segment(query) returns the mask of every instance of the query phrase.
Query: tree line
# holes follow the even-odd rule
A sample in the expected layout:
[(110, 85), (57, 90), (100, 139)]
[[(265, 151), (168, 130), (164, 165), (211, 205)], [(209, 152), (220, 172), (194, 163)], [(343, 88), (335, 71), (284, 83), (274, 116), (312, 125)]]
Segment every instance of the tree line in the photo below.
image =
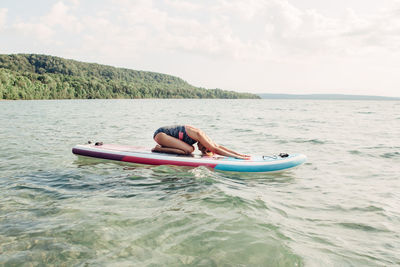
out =
[(208, 89), (196, 87), (177, 77), (159, 73), (133, 70), (108, 66), (92, 63), (87, 63), (45, 55), (27, 54), (19, 54), (15, 55), (0, 55), (0, 99), (18, 100), (23, 99), (74, 99), (151, 98), (260, 98), (256, 95), (218, 89)]

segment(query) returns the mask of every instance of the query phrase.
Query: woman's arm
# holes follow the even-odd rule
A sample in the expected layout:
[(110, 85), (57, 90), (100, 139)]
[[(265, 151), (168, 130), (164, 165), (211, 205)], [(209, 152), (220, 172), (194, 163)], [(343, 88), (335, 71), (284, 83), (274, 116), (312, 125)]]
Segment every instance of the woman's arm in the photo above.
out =
[(242, 159), (248, 159), (251, 157), (243, 154), (240, 154), (236, 152), (229, 150), (228, 150), (223, 147), (218, 145), (217, 149), (219, 152), (220, 153), (216, 152), (216, 153), (222, 155), (223, 152), (226, 155), (224, 156), (229, 156)]
[(245, 157), (250, 157), (250, 156), (243, 154), (238, 153), (227, 148), (221, 145), (218, 145), (219, 147), (229, 152), (238, 156)]
[(203, 131), (197, 128), (191, 126), (185, 125), (185, 126), (188, 136), (197, 141), (201, 144), (208, 150), (213, 153), (225, 156), (238, 158), (245, 159), (249, 159), (249, 156), (240, 154), (233, 151), (225, 148), (225, 147), (215, 144)]
[(216, 154), (220, 154), (219, 155), (231, 157), (243, 159), (248, 159), (249, 157), (224, 148), (224, 147), (218, 145), (211, 141), (211, 139), (203, 133), (200, 133), (198, 142), (199, 142), (210, 151)]

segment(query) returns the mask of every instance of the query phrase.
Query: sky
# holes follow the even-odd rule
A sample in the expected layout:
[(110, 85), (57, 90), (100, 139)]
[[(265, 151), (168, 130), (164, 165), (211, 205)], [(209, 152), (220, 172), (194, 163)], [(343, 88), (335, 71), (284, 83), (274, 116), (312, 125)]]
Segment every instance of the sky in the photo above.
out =
[(400, 97), (400, 0), (205, 0), (201, 1), (187, 0), (46, 0), (39, 1), (19, 0), (1, 0), (0, 5), (0, 54), (36, 53), (139, 70), (158, 72), (177, 76), (196, 86), (255, 93), (322, 94), (342, 94), (375, 95)]

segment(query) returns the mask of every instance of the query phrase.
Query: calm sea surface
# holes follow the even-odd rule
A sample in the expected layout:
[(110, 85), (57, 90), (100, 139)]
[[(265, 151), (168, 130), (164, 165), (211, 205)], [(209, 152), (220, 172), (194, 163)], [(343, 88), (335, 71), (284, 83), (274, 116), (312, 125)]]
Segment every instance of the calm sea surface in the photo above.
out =
[[(64, 101), (1, 101), (0, 107), (0, 265), (125, 266), (199, 265), (204, 266), (381, 266), (400, 265), (400, 102), (380, 101), (235, 100), (70, 100)], [(152, 134), (158, 127), (170, 124), (190, 124), (201, 128), (217, 142), (243, 153), (265, 155), (280, 153), (305, 153), (308, 157), (307, 163), (296, 169), (278, 174), (241, 174), (218, 172), (207, 169), (166, 166), (125, 165), (108, 161), (80, 159), (71, 153), (71, 147), (89, 140), (148, 147), (153, 146)]]

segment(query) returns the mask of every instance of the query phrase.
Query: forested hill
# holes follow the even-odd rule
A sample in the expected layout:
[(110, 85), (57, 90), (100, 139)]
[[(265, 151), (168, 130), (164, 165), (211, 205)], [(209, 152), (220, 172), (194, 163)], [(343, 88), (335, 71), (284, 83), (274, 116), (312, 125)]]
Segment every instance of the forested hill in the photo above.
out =
[(0, 55), (0, 99), (82, 99), (105, 98), (260, 98), (256, 95), (247, 93), (240, 93), (218, 89), (206, 89), (193, 86), (178, 77), (158, 73), (126, 69), (91, 63), (86, 63), (52, 56), (31, 54), (18, 54), (16, 55)]

